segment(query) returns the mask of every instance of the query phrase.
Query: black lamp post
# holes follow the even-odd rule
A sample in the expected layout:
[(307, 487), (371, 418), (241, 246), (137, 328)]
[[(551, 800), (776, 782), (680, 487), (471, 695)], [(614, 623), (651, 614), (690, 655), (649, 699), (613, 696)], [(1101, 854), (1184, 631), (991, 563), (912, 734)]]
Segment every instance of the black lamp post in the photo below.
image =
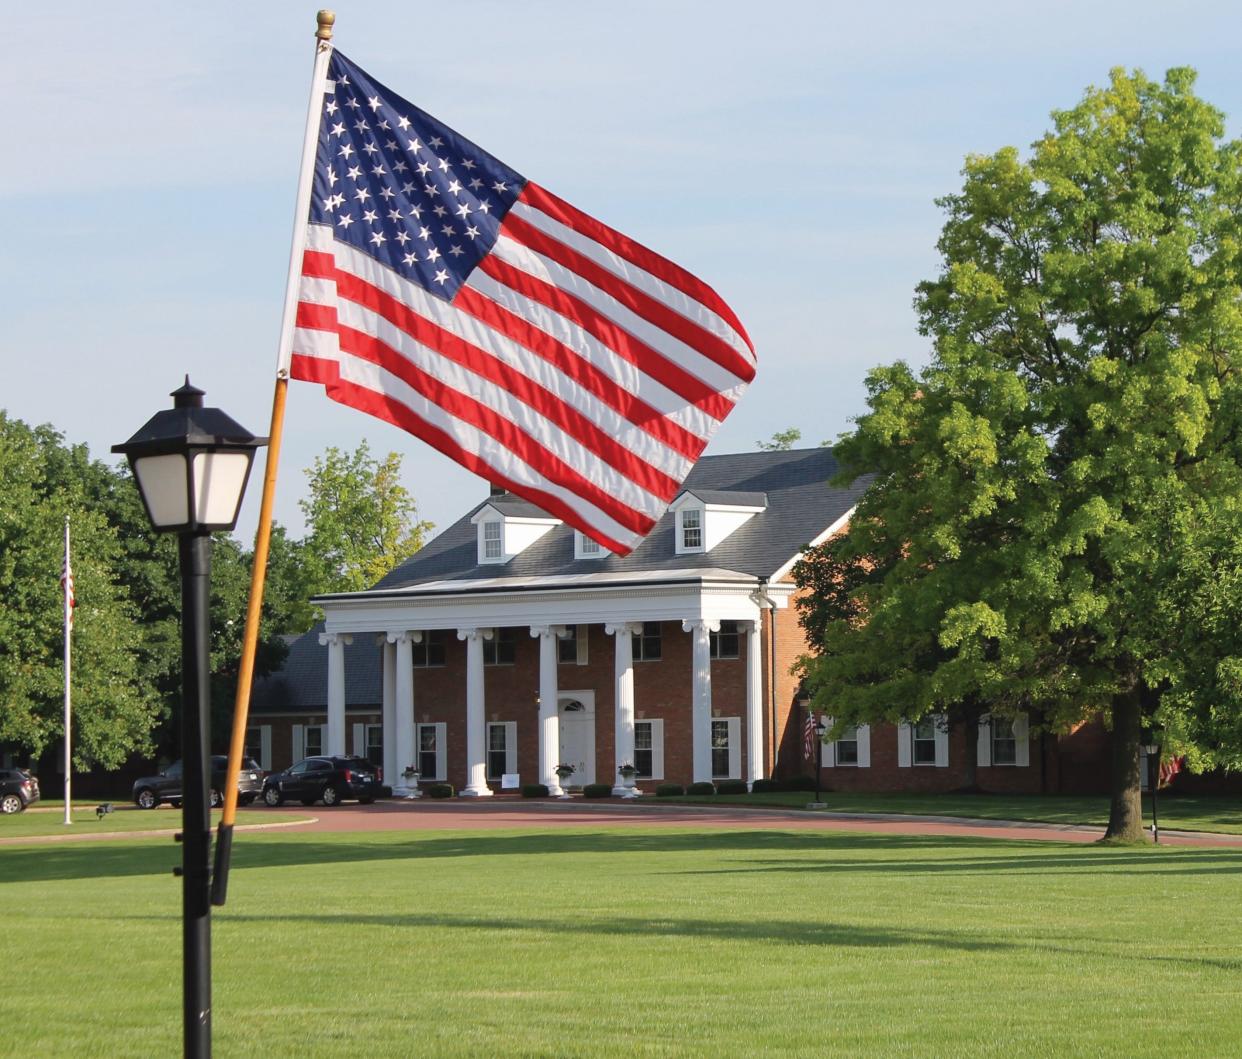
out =
[(817, 739), (814, 758), (814, 768), (816, 783), (815, 802), (819, 803), (821, 799), (820, 789), (822, 772), (823, 740), (824, 735), (828, 729), (822, 714), (816, 716), (815, 728)]
[(204, 392), (191, 385), (187, 376), (185, 385), (173, 392), (174, 408), (157, 413), (132, 438), (111, 450), (127, 456), (149, 518), (157, 531), (178, 533), (182, 594), (182, 757), (183, 763), (182, 824), (183, 860), (179, 873), (183, 881), (183, 986), (184, 1054), (195, 1059), (211, 1055), (210, 922), (210, 828), (208, 794), (209, 717), (209, 589), (212, 531), (234, 528), (255, 450), (268, 440), (255, 437), (219, 409), (202, 407)]
[(1160, 744), (1148, 744), (1143, 747), (1147, 757), (1149, 787), (1151, 791), (1153, 816), (1152, 830), (1154, 843), (1159, 845), (1159, 837), (1157, 807), (1157, 794), (1160, 776), (1159, 761), (1162, 748)]

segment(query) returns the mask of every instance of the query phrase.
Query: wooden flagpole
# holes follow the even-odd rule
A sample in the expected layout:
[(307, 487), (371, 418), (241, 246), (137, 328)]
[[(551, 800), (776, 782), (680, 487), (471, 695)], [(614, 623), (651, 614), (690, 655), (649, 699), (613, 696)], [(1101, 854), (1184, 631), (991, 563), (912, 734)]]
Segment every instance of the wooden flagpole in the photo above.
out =
[(306, 233), (327, 66), (332, 50), (331, 38), (336, 15), (328, 9), (317, 12), (316, 51), (295, 208), (294, 226), (282, 321), (263, 490), (254, 551), (251, 585), (235, 700), (233, 725), (223, 794), (224, 804), (217, 835), (211, 899), (217, 907), (225, 903), (238, 794), (238, 780), (244, 748), (269, 549), (274, 494), (282, 439), (292, 337), (296, 315), (297, 293)]

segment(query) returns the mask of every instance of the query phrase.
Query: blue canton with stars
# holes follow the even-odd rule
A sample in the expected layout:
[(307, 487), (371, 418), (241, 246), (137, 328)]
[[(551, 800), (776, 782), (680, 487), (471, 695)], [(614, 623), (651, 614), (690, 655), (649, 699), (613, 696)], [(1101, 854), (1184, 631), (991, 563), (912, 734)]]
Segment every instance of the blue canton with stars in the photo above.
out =
[(331, 226), (336, 240), (347, 242), (442, 299), (450, 302), (476, 265), (492, 250), (503, 218), (526, 185), (525, 178), (432, 117), (373, 80), (336, 50), (331, 57), (314, 173), (310, 223)]

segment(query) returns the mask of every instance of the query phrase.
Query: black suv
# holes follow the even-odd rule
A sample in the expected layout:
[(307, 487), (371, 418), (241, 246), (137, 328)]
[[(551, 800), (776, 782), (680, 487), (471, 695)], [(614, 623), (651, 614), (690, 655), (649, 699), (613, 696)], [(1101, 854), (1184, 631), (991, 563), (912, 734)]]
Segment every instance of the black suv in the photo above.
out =
[(285, 771), (268, 776), (263, 789), (263, 798), (268, 806), (280, 806), (287, 798), (300, 800), (304, 805), (310, 805), (320, 799), (325, 806), (335, 806), (345, 799), (356, 799), (364, 805), (374, 801), (380, 791), (380, 783), (376, 768), (367, 760), (356, 757), (311, 757), (298, 762)]
[(17, 768), (0, 768), (0, 814), (13, 814), (22, 811), (30, 804), (39, 800), (40, 794), (37, 777), (30, 771)]
[[(176, 761), (157, 776), (141, 778), (133, 784), (133, 800), (140, 808), (153, 809), (165, 800), (175, 807), (179, 807), (182, 799), (182, 762)], [(257, 798), (263, 789), (263, 771), (253, 759), (242, 759), (238, 780), (239, 804), (248, 805)], [(211, 759), (211, 773), (209, 797), (211, 807), (217, 807), (223, 804), (222, 792), (224, 787), (228, 759), (226, 755), (213, 755)]]

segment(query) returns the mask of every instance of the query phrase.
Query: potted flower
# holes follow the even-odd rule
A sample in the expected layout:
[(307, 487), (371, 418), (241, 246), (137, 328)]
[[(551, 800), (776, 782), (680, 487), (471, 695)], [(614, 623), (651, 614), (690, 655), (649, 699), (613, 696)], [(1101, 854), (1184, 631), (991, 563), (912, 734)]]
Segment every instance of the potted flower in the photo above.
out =
[(577, 770), (574, 765), (566, 763), (561, 763), (555, 766), (554, 771), (558, 778), (563, 783)]
[(631, 783), (637, 775), (638, 771), (634, 764), (627, 762), (618, 766), (618, 772), (627, 783)]
[(406, 767), (402, 772), (405, 787), (408, 789), (410, 797), (417, 797), (422, 796), (418, 786), (419, 780), (421, 773), (415, 765), (411, 764)]

